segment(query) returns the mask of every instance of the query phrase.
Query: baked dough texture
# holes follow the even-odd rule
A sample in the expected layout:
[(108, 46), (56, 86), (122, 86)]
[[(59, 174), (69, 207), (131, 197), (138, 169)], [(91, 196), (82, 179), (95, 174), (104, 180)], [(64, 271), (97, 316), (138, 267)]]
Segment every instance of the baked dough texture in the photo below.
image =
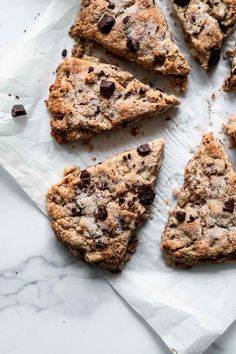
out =
[(170, 213), (168, 221), (164, 232), (161, 246), (164, 252), (167, 263), (171, 266), (178, 266), (189, 267), (201, 263), (211, 263), (236, 262), (236, 174), (233, 170), (232, 165), (221, 143), (214, 137), (212, 133), (208, 133), (203, 136), (202, 144), (199, 149), (187, 165), (184, 178), (184, 185), (178, 194), (177, 205)]
[(162, 11), (152, 0), (115, 0), (111, 1), (101, 0), (91, 0), (89, 1), (84, 1), (84, 5), (75, 23), (70, 32), (73, 38), (81, 37), (95, 41), (101, 44), (108, 50), (131, 61), (133, 61), (156, 73), (175, 77), (175, 79), (181, 79), (185, 82), (190, 71), (190, 67), (183, 54), (174, 42), (166, 20)]
[(236, 0), (172, 0), (175, 11), (182, 25), (183, 31), (190, 48), (191, 53), (200, 63), (203, 68), (207, 70), (215, 66), (218, 62), (220, 58), (222, 44), (224, 39), (231, 31), (236, 20)]
[(172, 95), (168, 95), (141, 82), (134, 78), (129, 72), (120, 70), (117, 66), (101, 63), (94, 58), (82, 59), (71, 57), (63, 62), (57, 70), (57, 75), (55, 83), (51, 87), (47, 105), (51, 115), (51, 120), (52, 136), (60, 143), (68, 143), (72, 141), (91, 138), (95, 134), (110, 130), (116, 127), (127, 123), (136, 121), (156, 113), (160, 113), (165, 111), (169, 108), (180, 103), (179, 99)]
[(137, 231), (140, 225), (149, 217), (151, 205), (155, 197), (154, 187), (163, 157), (164, 140), (160, 139), (140, 146), (136, 149), (118, 155), (102, 163), (82, 171), (78, 168), (67, 169), (61, 182), (53, 186), (47, 194), (47, 207), (48, 213), (52, 220), (52, 227), (58, 239), (68, 247), (73, 254), (91, 264), (96, 264), (113, 272), (121, 271), (125, 263), (135, 251), (137, 240)]

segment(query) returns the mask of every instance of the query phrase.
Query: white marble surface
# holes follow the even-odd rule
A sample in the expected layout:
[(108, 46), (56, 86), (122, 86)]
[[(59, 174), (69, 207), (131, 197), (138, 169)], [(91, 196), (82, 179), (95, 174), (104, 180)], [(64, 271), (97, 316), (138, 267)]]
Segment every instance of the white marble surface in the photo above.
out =
[[(0, 218), (1, 222), (0, 237), (1, 241), (0, 254), (0, 353), (7, 354), (19, 353), (26, 354), (59, 354), (80, 352), (84, 354), (111, 354), (144, 354), (165, 354), (169, 353), (161, 341), (152, 331), (95, 272), (91, 269), (91, 278), (80, 278), (80, 264), (55, 242), (48, 221), (37, 209), (6, 172), (0, 169)], [(8, 51), (24, 34), (24, 30), (29, 31), (37, 19), (38, 14), (46, 6), (47, 0), (11, 0), (7, 2), (0, 0), (0, 44), (1, 52)], [(236, 351), (236, 323), (230, 329), (209, 348), (205, 354), (215, 354), (220, 353), (231, 354)], [(52, 245), (56, 247), (45, 247), (45, 244)]]

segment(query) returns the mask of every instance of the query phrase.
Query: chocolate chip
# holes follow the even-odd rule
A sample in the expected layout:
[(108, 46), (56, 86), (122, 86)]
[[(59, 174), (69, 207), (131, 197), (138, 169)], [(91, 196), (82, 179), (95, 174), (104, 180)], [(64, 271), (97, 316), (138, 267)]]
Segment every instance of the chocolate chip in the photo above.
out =
[(229, 28), (230, 27), (226, 25), (221, 21), (223, 20), (220, 20), (218, 21), (219, 25), (220, 28), (223, 33), (226, 33)]
[(115, 83), (111, 81), (106, 80), (102, 80), (100, 86), (100, 93), (104, 96), (108, 98), (111, 97), (115, 90)]
[(119, 200), (119, 205), (120, 205), (124, 204), (125, 200), (124, 198), (120, 197)]
[(122, 230), (128, 230), (129, 228), (129, 226), (125, 220), (126, 219), (124, 219), (121, 217), (119, 217), (118, 220), (119, 225)]
[(219, 62), (220, 58), (220, 48), (211, 48), (210, 57), (208, 63), (208, 67), (210, 68), (214, 66)]
[(108, 8), (110, 9), (114, 9), (115, 8), (115, 4), (111, 2), (108, 4)]
[(132, 52), (136, 52), (139, 48), (139, 42), (136, 40), (132, 38), (128, 38), (128, 39), (126, 44), (128, 49)]
[(235, 203), (233, 198), (228, 199), (227, 202), (226, 200), (224, 204), (223, 211), (224, 211), (232, 213), (234, 212), (234, 203)]
[(16, 117), (25, 115), (27, 114), (23, 105), (14, 105), (11, 112), (12, 116), (12, 117)]
[(154, 65), (158, 65), (162, 66), (165, 62), (166, 59), (164, 55), (159, 55), (155, 57), (154, 61)]
[(126, 99), (132, 95), (132, 91), (129, 91), (125, 93), (124, 98), (125, 99)]
[(141, 87), (139, 90), (139, 94), (142, 95), (144, 95), (145, 94), (147, 90), (145, 88)]
[(106, 248), (106, 246), (103, 242), (99, 241), (98, 242), (96, 245), (96, 248), (100, 250), (102, 250)]
[(190, 1), (191, 0), (173, 0), (174, 3), (179, 6), (184, 7), (188, 6)]
[(62, 53), (62, 57), (66, 58), (65, 57), (67, 56), (67, 50), (65, 49), (63, 49)]
[(139, 199), (142, 205), (143, 204), (144, 206), (148, 206), (152, 204), (155, 198), (155, 194), (151, 188), (152, 187), (146, 186), (144, 186), (139, 190), (138, 195)]
[(124, 17), (123, 22), (125, 25), (129, 20), (129, 16), (125, 16), (127, 17)]
[(108, 214), (107, 210), (105, 206), (100, 206), (98, 207), (98, 211), (97, 215), (98, 219), (103, 220), (105, 220), (107, 218)]
[(144, 156), (148, 155), (151, 151), (151, 150), (148, 144), (144, 144), (140, 145), (137, 149), (137, 151), (140, 156)]
[(100, 77), (105, 76), (105, 74), (103, 70), (101, 70), (98, 74), (99, 79)]
[(86, 170), (82, 170), (80, 176), (81, 181), (83, 185), (89, 185), (90, 183), (91, 178), (90, 173)]
[(129, 160), (130, 158), (131, 160), (131, 154), (129, 152), (127, 156)]
[(71, 210), (72, 217), (73, 216), (81, 216), (82, 214), (82, 209), (81, 208), (73, 207)]
[(93, 72), (94, 70), (94, 68), (93, 67), (89, 67), (88, 72), (89, 73)]
[(191, 214), (190, 217), (190, 222), (196, 221), (195, 220), (195, 216), (194, 218)]
[(115, 23), (115, 18), (113, 16), (106, 14), (99, 20), (98, 25), (99, 28), (102, 33), (106, 34), (110, 33), (111, 30)]
[(181, 222), (185, 221), (186, 213), (182, 211), (178, 211), (177, 213), (176, 211), (176, 216), (177, 220)]
[(134, 199), (128, 201), (128, 206), (131, 208), (134, 204)]

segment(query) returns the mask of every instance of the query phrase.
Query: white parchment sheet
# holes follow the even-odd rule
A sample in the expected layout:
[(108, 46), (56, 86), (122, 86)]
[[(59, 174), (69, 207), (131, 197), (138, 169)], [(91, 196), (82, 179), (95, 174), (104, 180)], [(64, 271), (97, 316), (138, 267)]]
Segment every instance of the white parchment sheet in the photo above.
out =
[[(172, 109), (163, 115), (144, 120), (138, 125), (140, 133), (135, 137), (130, 133), (131, 127), (119, 129), (109, 134), (103, 134), (92, 139), (93, 151), (89, 151), (80, 143), (69, 146), (60, 146), (50, 137), (49, 116), (44, 103), (48, 93), (48, 88), (55, 78), (55, 69), (62, 59), (61, 53), (64, 48), (70, 50), (72, 42), (67, 33), (79, 9), (80, 0), (48, 0), (48, 5), (30, 33), (9, 53), (0, 61), (0, 163), (15, 179), (42, 211), (46, 213), (45, 208), (45, 195), (49, 187), (61, 178), (64, 167), (76, 164), (83, 168), (94, 163), (90, 158), (95, 156), (98, 162), (117, 153), (137, 146), (152, 139), (162, 137), (166, 139), (165, 157), (156, 189), (157, 193), (151, 219), (139, 232), (140, 240), (137, 251), (120, 275), (108, 275), (104, 273), (106, 278), (115, 289), (152, 327), (174, 353), (183, 354), (202, 353), (219, 335), (223, 333), (236, 317), (236, 281), (234, 265), (212, 266), (203, 266), (190, 270), (176, 270), (166, 267), (159, 248), (161, 237), (170, 207), (175, 203), (172, 195), (173, 189), (181, 186), (184, 167), (200, 142), (203, 132), (212, 131), (229, 146), (222, 132), (222, 123), (226, 121), (228, 116), (236, 111), (235, 94), (226, 94), (221, 91), (222, 84), (229, 71), (228, 63), (222, 59), (210, 76), (206, 73), (190, 58), (179, 27), (170, 15), (169, 1), (159, 2), (166, 14), (176, 40), (186, 55), (192, 67), (189, 83), (189, 90), (181, 95), (182, 105), (177, 109)], [(116, 59), (122, 68), (127, 68), (139, 78), (152, 81), (158, 87), (162, 87), (171, 93), (171, 88), (166, 79), (146, 72), (134, 64)], [(23, 103), (28, 113), (27, 117), (12, 118), (10, 114), (12, 104)], [(226, 45), (233, 45), (236, 37), (232, 34)], [(235, 152), (229, 151), (232, 158)], [(15, 100), (15, 94), (21, 98)]]

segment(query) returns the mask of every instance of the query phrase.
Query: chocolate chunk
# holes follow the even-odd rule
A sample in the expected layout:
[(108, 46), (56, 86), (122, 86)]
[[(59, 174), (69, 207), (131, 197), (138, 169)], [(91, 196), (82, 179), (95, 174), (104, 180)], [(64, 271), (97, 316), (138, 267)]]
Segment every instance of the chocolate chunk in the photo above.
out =
[(108, 4), (108, 8), (110, 9), (114, 9), (115, 8), (115, 4), (111, 2)]
[(102, 80), (100, 86), (100, 93), (104, 96), (108, 98), (111, 97), (115, 90), (115, 83), (111, 81), (106, 80)]
[(131, 208), (134, 204), (134, 199), (128, 201), (128, 206)]
[(214, 66), (219, 62), (220, 58), (220, 48), (211, 48), (210, 59), (209, 57), (208, 66), (210, 68)]
[(63, 49), (62, 53), (62, 57), (66, 58), (65, 57), (67, 56), (67, 50), (65, 49)]
[(124, 198), (120, 197), (119, 200), (119, 205), (120, 205), (124, 204), (125, 200)]
[(115, 23), (115, 18), (113, 16), (106, 14), (99, 20), (98, 25), (99, 28), (102, 33), (106, 34), (110, 33), (111, 30)]
[(129, 20), (129, 16), (125, 16), (123, 20), (123, 23), (126, 24)]
[(105, 76), (105, 74), (103, 70), (101, 70), (98, 74), (99, 79), (100, 77)]
[(72, 217), (73, 216), (81, 216), (82, 214), (82, 209), (78, 207), (73, 207), (71, 210)]
[(195, 220), (195, 216), (194, 218), (191, 214), (190, 217), (190, 222), (196, 221)]
[(139, 94), (142, 95), (144, 95), (145, 94), (147, 90), (145, 88), (141, 87), (139, 90)]
[(148, 206), (152, 204), (155, 198), (155, 194), (151, 188), (150, 186), (144, 186), (139, 190), (138, 195), (139, 199), (142, 205), (143, 204), (144, 206)]
[(93, 72), (94, 70), (94, 68), (93, 67), (89, 67), (88, 72), (89, 73)]
[(98, 219), (103, 220), (105, 220), (107, 218), (108, 214), (107, 210), (105, 206), (100, 206), (98, 207), (98, 211), (97, 215)]
[(102, 250), (106, 248), (106, 246), (103, 242), (99, 241), (98, 242), (96, 245), (96, 248), (100, 250)]
[(148, 155), (151, 151), (151, 150), (148, 144), (144, 144), (140, 145), (137, 149), (137, 151), (140, 156), (144, 156)]
[(176, 211), (176, 216), (177, 220), (181, 222), (185, 221), (186, 213), (182, 211), (178, 211), (177, 213)]
[(11, 112), (12, 116), (12, 117), (16, 117), (25, 115), (27, 114), (23, 105), (14, 105)]
[(125, 93), (124, 98), (125, 99), (126, 99), (132, 95), (132, 91), (129, 91)]
[(179, 5), (177, 6), (185, 7), (189, 5), (190, 0), (174, 0), (174, 2), (173, 0), (174, 4)]
[(127, 158), (130, 159), (131, 159), (131, 155), (132, 154), (128, 153)]
[(128, 49), (132, 52), (136, 52), (139, 48), (139, 42), (136, 40), (132, 38), (130, 38), (127, 40), (127, 44), (126, 44)]
[(122, 230), (128, 230), (129, 228), (129, 226), (124, 218), (120, 217), (119, 216), (118, 221), (119, 225)]
[(83, 186), (84, 185), (89, 185), (90, 183), (91, 178), (90, 173), (86, 170), (82, 170), (84, 171), (81, 171), (80, 178)]
[(224, 204), (223, 211), (224, 211), (232, 213), (234, 212), (234, 203), (235, 203), (233, 198), (228, 199), (227, 202), (226, 200)]
[(158, 65), (162, 66), (165, 62), (165, 58), (166, 59), (164, 55), (158, 55), (160, 56), (156, 56), (154, 61), (154, 65)]

